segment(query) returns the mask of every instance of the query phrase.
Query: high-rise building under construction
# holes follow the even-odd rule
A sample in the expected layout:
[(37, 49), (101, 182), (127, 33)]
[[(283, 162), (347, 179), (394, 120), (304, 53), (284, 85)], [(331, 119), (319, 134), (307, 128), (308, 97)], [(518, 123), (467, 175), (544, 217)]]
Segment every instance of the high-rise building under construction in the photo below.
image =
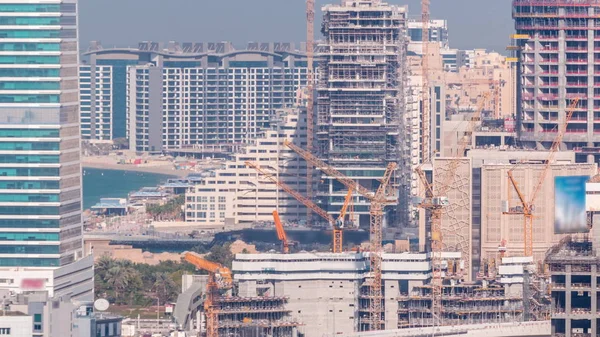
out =
[[(403, 101), (404, 74), (402, 61), (405, 55), (406, 8), (390, 5), (379, 0), (343, 0), (341, 5), (328, 5), (323, 8), (323, 43), (319, 47), (322, 57), (319, 67), (317, 133), (320, 157), (344, 174), (358, 180), (360, 184), (374, 191), (378, 185), (377, 179), (383, 176), (387, 163), (398, 162), (400, 169), (409, 165), (402, 165), (408, 150), (404, 142)], [(341, 209), (347, 189), (336, 181), (325, 177), (320, 192), (330, 213), (335, 214)], [(361, 224), (369, 224), (369, 201), (355, 203), (355, 212)], [(390, 211), (388, 221), (400, 222), (407, 218), (406, 198), (400, 198), (398, 217)], [(400, 178), (404, 174), (410, 174), (399, 169), (396, 177)], [(408, 181), (408, 179), (397, 179), (397, 181)], [(402, 197), (408, 193), (400, 192)]]
[(598, 30), (598, 18), (600, 14), (600, 6), (596, 0), (558, 0), (550, 1), (528, 0), (513, 0), (513, 7), (518, 53), (520, 64), (519, 96), (522, 102), (519, 113), (519, 126), (520, 138), (524, 145), (549, 148), (556, 135), (557, 126), (565, 121), (567, 108), (572, 99), (579, 97), (580, 101), (568, 125), (563, 141), (569, 149), (574, 149), (579, 152), (577, 160), (584, 162), (586, 154), (593, 154), (600, 145), (600, 88), (596, 88), (600, 80), (600, 30)]

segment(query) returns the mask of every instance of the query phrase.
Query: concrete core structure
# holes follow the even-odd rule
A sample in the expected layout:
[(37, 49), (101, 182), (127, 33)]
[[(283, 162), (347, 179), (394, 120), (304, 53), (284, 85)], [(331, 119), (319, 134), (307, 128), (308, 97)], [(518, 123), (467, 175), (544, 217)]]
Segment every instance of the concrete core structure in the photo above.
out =
[[(408, 158), (403, 139), (406, 135), (403, 124), (406, 44), (406, 8), (388, 4), (378, 0), (350, 1), (344, 0), (341, 5), (328, 5), (323, 8), (323, 19), (322, 32), (325, 38), (319, 46), (324, 57), (319, 64), (317, 128), (318, 156), (343, 173), (355, 179), (368, 189), (375, 191), (378, 185), (377, 178), (382, 177), (388, 163), (395, 162), (399, 164), (394, 185), (399, 181), (408, 183), (409, 171)], [(334, 179), (324, 176), (325, 183), (321, 184), (320, 195), (326, 208), (339, 210), (348, 189)], [(391, 227), (408, 221), (408, 188), (401, 188), (400, 205), (395, 209), (389, 208), (386, 217)], [(369, 226), (369, 201), (359, 196), (360, 202), (354, 205), (361, 226)]]

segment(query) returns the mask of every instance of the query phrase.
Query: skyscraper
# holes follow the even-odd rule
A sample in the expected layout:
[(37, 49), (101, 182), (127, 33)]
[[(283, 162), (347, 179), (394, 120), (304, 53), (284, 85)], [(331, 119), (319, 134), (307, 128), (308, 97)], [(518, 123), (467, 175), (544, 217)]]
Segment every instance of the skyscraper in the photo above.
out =
[(588, 0), (576, 1), (557, 0), (553, 1), (515, 0), (513, 4), (513, 15), (516, 31), (520, 39), (520, 71), (521, 79), (517, 81), (519, 93), (522, 103), (518, 112), (520, 139), (523, 144), (533, 148), (549, 148), (556, 136), (557, 126), (565, 122), (567, 108), (573, 98), (580, 98), (579, 103), (568, 125), (563, 141), (567, 148), (578, 150), (578, 161), (585, 161), (587, 153), (597, 155), (600, 144), (600, 90), (597, 86), (600, 81), (600, 32), (598, 28), (598, 16), (600, 12), (597, 1)]
[[(353, 0), (344, 0), (341, 5), (328, 5), (323, 8), (324, 13), (322, 31), (324, 39), (320, 47), (323, 56), (319, 66), (317, 136), (321, 158), (343, 173), (357, 180), (365, 187), (374, 191), (379, 184), (377, 179), (382, 177), (388, 162), (399, 162), (398, 176), (406, 174), (402, 181), (408, 181), (409, 172), (400, 173), (409, 166), (403, 163), (406, 150), (403, 140), (406, 134), (403, 124), (405, 64), (403, 60), (405, 53), (406, 8), (387, 4), (378, 0), (361, 1)], [(341, 209), (347, 190), (334, 179), (326, 178), (320, 193), (331, 214), (336, 214)], [(359, 215), (361, 224), (365, 225), (369, 223), (368, 199), (355, 206), (355, 214)], [(406, 201), (405, 197), (399, 209), (400, 222), (408, 221)]]
[(92, 299), (91, 260), (83, 257), (81, 210), (81, 175), (80, 158), (77, 17), (77, 0), (50, 1), (15, 0), (10, 3), (0, 3), (0, 276), (0, 288), (17, 291), (46, 289), (51, 296), (67, 294), (84, 299)]

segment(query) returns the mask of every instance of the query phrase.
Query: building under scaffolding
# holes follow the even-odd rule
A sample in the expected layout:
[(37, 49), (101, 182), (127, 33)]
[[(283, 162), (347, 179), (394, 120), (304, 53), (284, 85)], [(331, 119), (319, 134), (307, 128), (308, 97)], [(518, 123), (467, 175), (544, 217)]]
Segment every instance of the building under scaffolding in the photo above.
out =
[(215, 303), (219, 319), (219, 336), (229, 336), (252, 337), (268, 336), (275, 337), (293, 337), (297, 336), (297, 329), (301, 324), (290, 317), (290, 311), (285, 308), (288, 298), (282, 297), (266, 296), (268, 297), (227, 297), (219, 298)]
[[(397, 162), (399, 168), (394, 181), (408, 182), (410, 166), (402, 164), (408, 160), (402, 115), (404, 110), (404, 82), (406, 77), (404, 64), (405, 50), (406, 8), (389, 5), (378, 0), (344, 0), (341, 5), (328, 5), (323, 8), (324, 14), (322, 28), (324, 42), (319, 47), (324, 56), (319, 65), (317, 136), (319, 146), (319, 156), (343, 173), (356, 179), (368, 189), (375, 190), (378, 183), (376, 179), (382, 176), (388, 162)], [(347, 189), (333, 179), (328, 179), (328, 183), (320, 185), (323, 204), (332, 210), (341, 208)], [(400, 193), (400, 206), (397, 213), (390, 210), (388, 219), (391, 223), (408, 222), (408, 193)], [(364, 200), (354, 208), (362, 226), (369, 225), (369, 200)]]

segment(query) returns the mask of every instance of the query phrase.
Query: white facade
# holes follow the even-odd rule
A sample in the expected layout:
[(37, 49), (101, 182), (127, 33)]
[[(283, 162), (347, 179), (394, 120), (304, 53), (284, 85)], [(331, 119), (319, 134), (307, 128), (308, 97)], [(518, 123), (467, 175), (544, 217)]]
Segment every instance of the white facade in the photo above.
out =
[[(407, 22), (408, 35), (410, 40), (407, 51), (422, 55), (423, 47), (422, 40), (423, 42), (422, 34), (423, 24), (422, 20), (409, 19)], [(448, 48), (449, 44), (448, 37), (448, 29), (446, 20), (430, 20), (428, 25), (429, 29), (429, 41), (434, 42), (438, 42), (441, 48)]]
[(99, 65), (95, 66), (95, 77), (91, 76), (92, 66), (88, 65), (80, 65), (80, 106), (81, 134), (82, 140), (88, 140), (91, 142), (110, 142), (113, 138), (112, 130), (113, 120), (112, 77), (113, 77), (112, 66), (108, 65)]
[(94, 299), (93, 292), (93, 257), (90, 255), (75, 262), (59, 268), (40, 268), (30, 267), (8, 268), (0, 273), (0, 289), (10, 291), (16, 293), (21, 293), (29, 291), (47, 291), (49, 296), (61, 296), (68, 295), (77, 300), (86, 301), (91, 301)]
[[(269, 119), (275, 111), (292, 105), (295, 99), (296, 91), (306, 85), (306, 68), (284, 65), (268, 67), (268, 61), (260, 61), (230, 60), (228, 67), (158, 67), (153, 64), (130, 66), (127, 81), (128, 92), (127, 105), (130, 148), (139, 151), (157, 151), (163, 149), (178, 149), (184, 147), (200, 147), (230, 143), (248, 143), (262, 134), (269, 126)], [(239, 64), (248, 63), (243, 67)]]
[(9, 313), (5, 316), (0, 315), (0, 336), (5, 337), (31, 337), (33, 334), (33, 320), (32, 316), (24, 315), (26, 314), (18, 315)]
[(289, 140), (300, 146), (305, 148), (306, 121), (305, 112), (300, 113), (295, 109), (280, 111), (281, 119), (279, 130), (274, 126), (251, 144), (243, 148), (242, 153), (235, 154), (233, 160), (226, 161), (223, 168), (215, 171), (213, 176), (205, 178), (186, 193), (185, 216), (187, 222), (193, 222), (195, 226), (204, 226), (212, 228), (223, 228), (226, 224), (235, 228), (247, 227), (256, 222), (265, 221), (273, 221), (272, 212), (277, 209), (283, 221), (297, 222), (306, 216), (306, 208), (292, 197), (251, 168), (245, 165), (246, 161), (258, 163), (260, 167), (283, 181), (293, 189), (304, 195), (306, 194), (306, 181), (302, 177), (306, 175), (306, 163), (291, 150), (283, 145), (284, 140)]
[[(290, 310), (292, 317), (305, 324), (298, 329), (307, 336), (320, 336), (324, 334), (340, 334), (351, 333), (357, 330), (360, 321), (366, 314), (362, 309), (368, 290), (364, 286), (370, 276), (368, 253), (303, 253), (291, 254), (237, 254), (232, 269), (236, 281), (239, 285), (239, 295), (251, 297), (266, 294), (274, 296), (284, 296), (289, 298), (286, 308)], [(385, 295), (386, 328), (396, 328), (398, 324), (398, 297), (402, 294), (407, 294), (413, 286), (425, 284), (431, 277), (430, 261), (427, 254), (414, 254), (410, 253), (394, 254), (384, 253), (382, 266)]]

